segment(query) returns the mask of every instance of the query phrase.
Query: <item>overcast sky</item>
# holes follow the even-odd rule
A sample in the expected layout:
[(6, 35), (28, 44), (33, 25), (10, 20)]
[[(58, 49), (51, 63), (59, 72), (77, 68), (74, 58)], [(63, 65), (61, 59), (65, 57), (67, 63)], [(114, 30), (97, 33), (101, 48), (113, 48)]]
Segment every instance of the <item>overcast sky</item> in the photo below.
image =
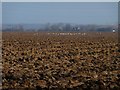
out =
[(3, 24), (37, 24), (42, 23), (40, 24), (49, 23), (60, 23), (58, 22), (67, 23), (84, 24), (100, 24), (104, 25), (113, 24), (117, 24), (118, 20), (118, 3), (116, 2), (96, 2), (77, 2), (75, 3), (71, 2), (64, 3), (66, 2), (61, 3), (47, 2), (48, 3), (36, 2), (37, 3), (33, 2), (20, 2), (22, 3), (14, 2), (3, 2), (2, 5), (2, 14)]

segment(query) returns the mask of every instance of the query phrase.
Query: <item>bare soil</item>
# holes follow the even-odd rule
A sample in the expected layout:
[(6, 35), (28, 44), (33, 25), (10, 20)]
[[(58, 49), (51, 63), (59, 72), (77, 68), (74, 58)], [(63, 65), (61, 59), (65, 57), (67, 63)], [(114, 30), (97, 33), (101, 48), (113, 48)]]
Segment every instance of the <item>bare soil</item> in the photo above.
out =
[(57, 89), (64, 89), (85, 90), (120, 90), (120, 50), (119, 46), (117, 33), (107, 33), (109, 32), (102, 33), (98, 33), (98, 32), (81, 34), (71, 35), (61, 35), (49, 33), (39, 32), (40, 33), (34, 32), (3, 32), (2, 37), (3, 42), (2, 43), (2, 60), (3, 64), (2, 85), (3, 89), (10, 89), (8, 90), (14, 89), (19, 90), (27, 88), (28, 89), (52, 89), (50, 90)]

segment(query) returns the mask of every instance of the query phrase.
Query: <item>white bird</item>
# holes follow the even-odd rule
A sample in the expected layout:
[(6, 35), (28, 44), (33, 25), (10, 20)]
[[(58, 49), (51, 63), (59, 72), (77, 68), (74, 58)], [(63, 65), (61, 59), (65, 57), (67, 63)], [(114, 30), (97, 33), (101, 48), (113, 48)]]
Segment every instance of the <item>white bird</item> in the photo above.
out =
[(113, 34), (115, 32), (114, 28), (113, 30)]

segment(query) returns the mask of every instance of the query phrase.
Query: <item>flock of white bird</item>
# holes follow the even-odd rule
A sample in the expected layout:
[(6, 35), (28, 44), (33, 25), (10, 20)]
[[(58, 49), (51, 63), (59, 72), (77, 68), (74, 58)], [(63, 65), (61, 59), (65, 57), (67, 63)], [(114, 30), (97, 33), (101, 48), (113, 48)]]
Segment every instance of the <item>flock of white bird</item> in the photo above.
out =
[(86, 35), (86, 33), (46, 33), (49, 35)]
[[(79, 33), (69, 33), (71, 32), (67, 33), (68, 32), (62, 33), (64, 32), (59, 33), (55, 32), (57, 33), (53, 32), (55, 33), (47, 33), (47, 35), (80, 35), (84, 36), (88, 34), (84, 32), (83, 34), (83, 32)], [(114, 30), (111, 32), (115, 33), (117, 31)], [(101, 32), (97, 32), (97, 34), (101, 34)], [(38, 35), (38, 33), (34, 33), (34, 35)]]

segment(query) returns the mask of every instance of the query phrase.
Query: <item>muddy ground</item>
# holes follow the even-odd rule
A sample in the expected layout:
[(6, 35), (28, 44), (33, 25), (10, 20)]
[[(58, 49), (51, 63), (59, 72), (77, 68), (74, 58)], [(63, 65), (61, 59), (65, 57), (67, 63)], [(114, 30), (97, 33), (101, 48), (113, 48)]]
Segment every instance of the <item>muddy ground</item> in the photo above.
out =
[(43, 88), (48, 89), (57, 89), (90, 90), (120, 90), (120, 52), (118, 40), (117, 33), (96, 33), (98, 32), (90, 33), (68, 34), (66, 35), (57, 33), (57, 34), (53, 33), (33, 32), (3, 32), (2, 37), (3, 42), (2, 45), (2, 60), (3, 64), (2, 85), (3, 89), (17, 89), (15, 90), (28, 88), (29, 89), (38, 89), (38, 90)]

